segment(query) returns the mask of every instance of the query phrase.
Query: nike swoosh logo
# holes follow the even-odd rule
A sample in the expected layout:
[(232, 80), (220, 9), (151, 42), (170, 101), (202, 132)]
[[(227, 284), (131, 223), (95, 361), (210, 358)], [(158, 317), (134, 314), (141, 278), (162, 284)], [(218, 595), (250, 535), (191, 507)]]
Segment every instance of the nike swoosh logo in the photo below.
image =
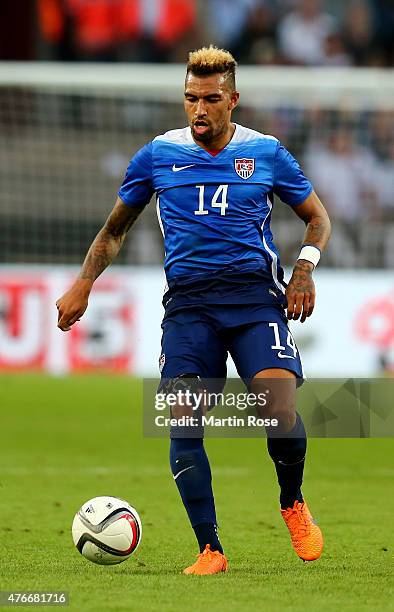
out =
[(278, 354), (277, 354), (279, 358), (284, 358), (295, 359), (295, 357), (293, 356), (288, 355), (284, 354), (279, 351)]
[(178, 167), (174, 164), (172, 168), (173, 173), (174, 172), (178, 172), (192, 167), (196, 165), (194, 164), (188, 165), (180, 167)]
[(278, 460), (277, 463), (278, 463), (285, 466), (291, 466), (296, 465), (304, 461), (305, 459), (305, 455), (303, 458), (295, 462), (288, 463), (281, 460)]
[(175, 481), (181, 474), (190, 469), (196, 467), (193, 465), (191, 466), (189, 466), (180, 471), (175, 475), (173, 477)]

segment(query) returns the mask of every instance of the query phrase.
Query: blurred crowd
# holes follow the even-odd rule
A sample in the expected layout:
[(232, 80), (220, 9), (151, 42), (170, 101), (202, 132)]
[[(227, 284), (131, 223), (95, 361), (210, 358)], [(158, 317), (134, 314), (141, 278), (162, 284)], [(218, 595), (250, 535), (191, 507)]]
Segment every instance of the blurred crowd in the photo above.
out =
[[(241, 64), (393, 67), (394, 0), (2, 0), (7, 18), (0, 21), (0, 59), (61, 60), (61, 61), (185, 62), (188, 50), (211, 42), (232, 51)], [(300, 161), (337, 225), (327, 259), (329, 265), (378, 266), (387, 268), (394, 266), (394, 112), (377, 108), (359, 110), (344, 103), (328, 109), (310, 103), (301, 108), (288, 101), (272, 109), (262, 101), (250, 107), (241, 103), (234, 120), (265, 133), (276, 135)], [(93, 131), (95, 137), (85, 159), (95, 156), (98, 164), (99, 142), (105, 143), (99, 183), (95, 171), (91, 184), (98, 188), (95, 203), (101, 200), (104, 211), (127, 162), (131, 147), (137, 148), (156, 134), (168, 129), (168, 122), (175, 126), (184, 125), (182, 105), (145, 103), (127, 98), (50, 96), (48, 98), (25, 92), (15, 106), (15, 91), (3, 91), (1, 128), (15, 126), (16, 142), (3, 145), (19, 147), (17, 139), (23, 125), (39, 132), (34, 137), (34, 146), (39, 147), (42, 139), (43, 155), (58, 145), (59, 116), (69, 130), (61, 131), (60, 143), (67, 142), (61, 151), (62, 164), (70, 152), (70, 165), (78, 158), (73, 184), (76, 190), (83, 187), (92, 172), (92, 164), (83, 166), (80, 155), (82, 130)], [(44, 219), (39, 218), (19, 238), (20, 258), (36, 245), (32, 260), (42, 261), (42, 227), (50, 228), (54, 248), (68, 237), (64, 218), (58, 228), (55, 216), (52, 220), (52, 200), (68, 207), (68, 195), (64, 202), (58, 193), (56, 156), (47, 157), (47, 176), (43, 182), (35, 169), (31, 177), (31, 197), (37, 210), (53, 188), (56, 197), (51, 199), (51, 204)], [(74, 212), (68, 234), (74, 237), (75, 251), (70, 254), (70, 245), (64, 243), (62, 253), (79, 261), (88, 237), (92, 233), (91, 223), (96, 222), (97, 210), (89, 221), (85, 210)], [(145, 236), (135, 254), (135, 261), (154, 264), (161, 256), (160, 246), (156, 252), (151, 245), (156, 242), (142, 232), (153, 232), (153, 207), (152, 218), (145, 216), (140, 235)], [(291, 261), (293, 256), (286, 210), (277, 206), (280, 234), (281, 226), (286, 233), (283, 242), (290, 245), (284, 261)], [(10, 186), (6, 174), (0, 184), (0, 199), (3, 193), (15, 193), (14, 173), (10, 173)], [(26, 156), (26, 164), (34, 164), (26, 146), (17, 149), (21, 160)], [(41, 124), (53, 125), (47, 142), (39, 130)], [(40, 120), (35, 122), (33, 109), (45, 109)], [(8, 257), (18, 257), (13, 240)], [(73, 197), (76, 202), (84, 199), (77, 190)], [(7, 223), (12, 225), (14, 211), (10, 211)], [(20, 194), (20, 202), (25, 205), (25, 192)], [(77, 240), (75, 226), (81, 234)]]
[(2, 0), (3, 15), (0, 40), (0, 59), (44, 59), (74, 61), (184, 62), (188, 50), (211, 42), (231, 50), (241, 63), (266, 64), (348, 66), (393, 66), (394, 0), (259, 0), (33, 0)]
[(337, 109), (327, 110), (317, 106), (307, 109), (285, 108), (264, 112), (259, 121), (261, 130), (276, 136), (284, 143), (300, 161), (329, 209), (332, 217), (352, 225), (356, 222), (394, 220), (394, 112), (389, 110), (354, 111)]
[[(393, 267), (394, 260), (394, 110), (352, 110), (344, 108), (324, 109), (316, 105), (306, 108), (295, 108), (289, 103), (281, 108), (271, 109), (241, 107), (239, 119), (241, 123), (249, 125), (268, 134), (273, 134), (283, 142), (300, 162), (328, 210), (335, 225), (329, 256), (331, 265), (341, 266), (341, 258), (346, 257), (349, 266), (370, 266)], [(281, 206), (275, 209), (283, 223), (287, 218), (287, 211)], [(287, 235), (282, 242), (289, 242)]]

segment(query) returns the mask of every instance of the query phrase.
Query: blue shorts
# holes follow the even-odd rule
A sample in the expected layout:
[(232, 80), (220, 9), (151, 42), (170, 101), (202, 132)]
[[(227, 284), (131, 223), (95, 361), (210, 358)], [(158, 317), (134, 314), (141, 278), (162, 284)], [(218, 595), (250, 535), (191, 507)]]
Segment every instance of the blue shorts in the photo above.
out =
[(227, 371), (226, 364), (228, 353), (232, 356), (239, 375), (247, 386), (256, 373), (264, 369), (275, 368), (285, 369), (294, 373), (300, 385), (304, 377), (299, 353), (288, 327), (283, 307), (260, 304), (200, 304), (195, 306), (176, 310), (165, 315), (162, 325), (162, 347), (159, 363), (162, 380), (171, 378), (184, 374), (196, 374), (205, 379), (225, 379)]

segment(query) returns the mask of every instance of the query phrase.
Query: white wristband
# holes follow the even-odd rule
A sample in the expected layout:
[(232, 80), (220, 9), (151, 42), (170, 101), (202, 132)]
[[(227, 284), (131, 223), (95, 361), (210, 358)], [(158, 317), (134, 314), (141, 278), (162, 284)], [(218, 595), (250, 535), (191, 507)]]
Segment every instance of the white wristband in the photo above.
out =
[(321, 255), (320, 249), (314, 246), (310, 245), (306, 245), (301, 248), (301, 250), (297, 260), (302, 259), (310, 262), (316, 267), (319, 262)]

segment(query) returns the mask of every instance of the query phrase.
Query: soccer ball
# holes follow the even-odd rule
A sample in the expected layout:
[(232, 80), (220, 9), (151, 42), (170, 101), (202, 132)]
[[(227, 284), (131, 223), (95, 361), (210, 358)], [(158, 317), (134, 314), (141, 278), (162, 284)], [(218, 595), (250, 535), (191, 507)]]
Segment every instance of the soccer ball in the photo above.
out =
[(125, 501), (115, 497), (105, 496), (100, 496), (87, 501), (75, 515), (72, 526), (72, 535), (74, 543), (80, 553), (89, 560), (99, 565), (111, 565), (120, 563), (129, 558), (139, 545), (142, 534), (142, 527), (140, 518), (136, 510)]

